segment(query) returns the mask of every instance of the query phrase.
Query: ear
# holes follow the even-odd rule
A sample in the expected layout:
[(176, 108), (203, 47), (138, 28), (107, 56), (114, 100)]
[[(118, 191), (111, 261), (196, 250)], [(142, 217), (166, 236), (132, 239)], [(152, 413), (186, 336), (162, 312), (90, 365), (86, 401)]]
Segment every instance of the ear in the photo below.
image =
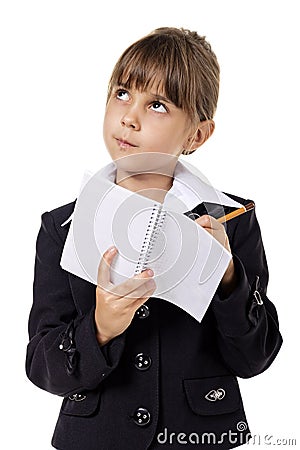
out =
[(190, 136), (187, 141), (185, 148), (191, 152), (195, 150), (205, 143), (208, 138), (213, 134), (215, 128), (215, 124), (213, 120), (208, 120), (204, 121), (200, 121), (198, 125), (196, 130), (193, 135)]

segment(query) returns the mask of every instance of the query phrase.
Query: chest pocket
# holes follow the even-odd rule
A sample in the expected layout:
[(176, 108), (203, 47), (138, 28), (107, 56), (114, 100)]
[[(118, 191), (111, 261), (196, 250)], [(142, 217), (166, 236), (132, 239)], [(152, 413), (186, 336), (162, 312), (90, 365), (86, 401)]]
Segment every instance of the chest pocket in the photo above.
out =
[(241, 406), (241, 397), (238, 383), (235, 377), (231, 375), (226, 376), (191, 379), (184, 379), (183, 384), (187, 402), (194, 413), (200, 415), (216, 415), (230, 413), (238, 410)]
[(96, 390), (92, 391), (83, 391), (79, 393), (74, 394), (64, 398), (61, 408), (61, 413), (68, 415), (79, 416), (90, 416), (95, 413), (98, 409), (100, 401), (100, 390)]

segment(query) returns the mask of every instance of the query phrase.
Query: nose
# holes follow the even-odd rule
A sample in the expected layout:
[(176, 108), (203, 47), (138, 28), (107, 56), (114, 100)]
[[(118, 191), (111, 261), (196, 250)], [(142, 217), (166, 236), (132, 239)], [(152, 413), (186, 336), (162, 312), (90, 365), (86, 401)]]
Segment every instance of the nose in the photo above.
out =
[(137, 132), (140, 128), (140, 123), (137, 112), (134, 108), (129, 108), (131, 109), (128, 109), (121, 119), (121, 125), (124, 127), (130, 128), (136, 130)]

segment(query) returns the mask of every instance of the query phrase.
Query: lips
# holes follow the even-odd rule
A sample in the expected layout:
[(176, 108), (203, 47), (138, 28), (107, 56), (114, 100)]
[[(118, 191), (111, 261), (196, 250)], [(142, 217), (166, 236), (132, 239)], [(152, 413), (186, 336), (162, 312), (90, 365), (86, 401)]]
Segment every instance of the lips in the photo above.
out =
[(121, 148), (131, 148), (136, 147), (138, 146), (124, 139), (118, 138), (116, 138), (116, 140), (118, 144)]

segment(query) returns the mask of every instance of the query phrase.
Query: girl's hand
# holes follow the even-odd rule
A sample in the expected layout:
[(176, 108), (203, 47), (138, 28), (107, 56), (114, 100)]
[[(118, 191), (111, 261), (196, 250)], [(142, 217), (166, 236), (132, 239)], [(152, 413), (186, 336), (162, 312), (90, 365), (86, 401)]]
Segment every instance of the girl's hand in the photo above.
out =
[[(231, 253), (231, 250), (228, 237), (224, 227), (222, 223), (218, 222), (215, 218), (209, 215), (204, 215), (194, 220), (213, 236), (222, 245)], [(232, 292), (236, 285), (237, 281), (236, 275), (234, 267), (233, 259), (231, 259), (229, 263), (226, 271), (221, 281), (221, 285), (224, 295), (228, 295)]]
[(98, 270), (98, 275), (96, 293), (96, 299), (95, 320), (98, 342), (103, 345), (116, 336), (122, 333), (130, 324), (136, 311), (154, 292), (156, 288), (156, 284), (152, 276), (148, 274), (147, 270), (133, 277), (118, 285), (114, 285), (110, 280), (110, 266), (114, 257), (116, 256), (117, 250), (113, 246), (113, 250), (108, 249), (101, 259)]

